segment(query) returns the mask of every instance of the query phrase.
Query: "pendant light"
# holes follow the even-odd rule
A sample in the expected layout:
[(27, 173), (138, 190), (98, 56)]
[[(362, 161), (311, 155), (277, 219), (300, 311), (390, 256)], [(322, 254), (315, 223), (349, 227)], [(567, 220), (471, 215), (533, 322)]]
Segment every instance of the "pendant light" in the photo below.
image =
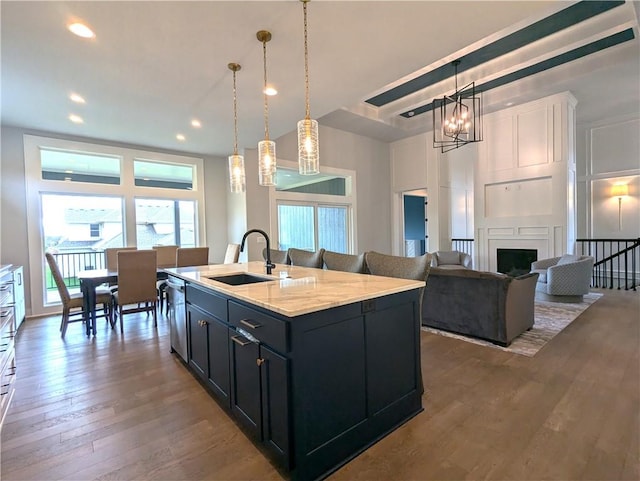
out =
[(230, 189), (232, 193), (243, 193), (245, 190), (245, 178), (244, 157), (238, 154), (238, 148), (237, 109), (236, 80), (236, 72), (240, 70), (241, 66), (236, 63), (229, 63), (228, 67), (233, 73), (233, 97), (234, 119), (234, 154), (228, 157), (229, 165)]
[(307, 24), (307, 3), (311, 0), (300, 0), (303, 4), (304, 28), (304, 49), (305, 71), (305, 99), (306, 103), (305, 118), (297, 123), (298, 141), (298, 155), (299, 173), (302, 175), (311, 175), (319, 173), (319, 152), (318, 125), (317, 121), (310, 118), (309, 86), (308, 57)]
[(276, 147), (275, 142), (269, 139), (268, 115), (267, 74), (266, 43), (271, 40), (272, 36), (270, 32), (265, 30), (259, 30), (256, 35), (257, 39), (263, 44), (263, 57), (264, 87), (263, 91), (264, 99), (264, 123), (265, 137), (258, 144), (259, 184), (263, 186), (272, 186), (276, 185)]

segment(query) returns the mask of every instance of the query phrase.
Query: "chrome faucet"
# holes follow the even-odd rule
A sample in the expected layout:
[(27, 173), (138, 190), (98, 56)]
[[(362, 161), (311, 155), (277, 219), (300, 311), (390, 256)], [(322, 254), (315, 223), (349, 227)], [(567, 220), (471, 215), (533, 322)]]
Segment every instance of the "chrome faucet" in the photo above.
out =
[(267, 234), (263, 230), (257, 229), (249, 229), (243, 236), (240, 247), (240, 252), (243, 252), (246, 238), (248, 237), (248, 235), (255, 232), (261, 234), (265, 238), (266, 242), (266, 259), (265, 263), (266, 273), (268, 275), (272, 274), (272, 268), (276, 266), (271, 262), (270, 253), (270, 240)]

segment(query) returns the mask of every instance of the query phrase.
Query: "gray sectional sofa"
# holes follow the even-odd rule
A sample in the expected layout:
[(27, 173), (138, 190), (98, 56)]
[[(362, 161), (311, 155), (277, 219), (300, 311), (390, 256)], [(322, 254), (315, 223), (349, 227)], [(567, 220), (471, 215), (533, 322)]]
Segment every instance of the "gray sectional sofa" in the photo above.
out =
[(535, 291), (538, 273), (530, 273), (514, 278), (506, 275), (465, 269), (449, 270), (433, 267), (430, 272), (424, 294), (422, 323), (426, 326), (484, 339), (503, 346), (508, 346), (514, 338), (532, 327), (534, 322), (534, 305)]

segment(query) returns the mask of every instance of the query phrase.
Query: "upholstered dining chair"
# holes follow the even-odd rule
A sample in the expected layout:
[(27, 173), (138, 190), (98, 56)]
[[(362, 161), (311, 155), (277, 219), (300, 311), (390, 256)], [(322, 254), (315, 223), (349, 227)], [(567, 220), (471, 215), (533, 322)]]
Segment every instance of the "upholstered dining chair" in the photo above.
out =
[(237, 263), (239, 259), (240, 245), (231, 243), (227, 247), (223, 263), (226, 264), (230, 264)]
[(316, 268), (323, 268), (323, 255), (326, 250), (322, 248), (315, 252), (294, 248), (289, 248), (288, 253), (292, 265), (297, 266)]
[[(104, 250), (106, 267), (108, 271), (117, 271), (117, 252), (125, 250), (136, 250), (138, 247), (117, 247), (113, 248), (107, 248)], [(116, 292), (118, 288), (117, 283), (109, 283), (109, 289), (111, 293)]]
[(325, 250), (323, 254), (323, 259), (326, 269), (331, 270), (335, 270), (356, 273), (366, 273), (365, 258), (364, 254), (356, 255), (346, 254)]
[[(372, 275), (427, 281), (430, 270), (432, 257), (429, 253), (416, 257), (403, 257), (383, 254), (373, 251), (369, 251), (365, 253), (365, 259), (367, 268)], [(425, 288), (420, 288), (417, 320), (418, 324), (417, 328), (419, 332), (422, 321), (421, 320), (423, 311), (422, 306)], [(420, 384), (419, 389), (422, 394), (424, 390), (422, 381), (421, 366), (418, 361), (416, 368), (419, 374)], [(416, 349), (420, 349), (419, 342), (419, 338)], [(418, 354), (417, 359), (421, 359)]]
[(192, 247), (190, 248), (178, 248), (176, 252), (176, 267), (199, 266), (208, 264), (209, 247)]
[[(157, 268), (172, 268), (177, 266), (177, 249), (180, 247), (176, 245), (156, 245), (151, 248), (157, 252)], [(160, 280), (156, 282), (157, 295), (161, 312), (163, 311), (165, 296), (165, 292), (167, 283), (166, 280)]]
[[(60, 329), (61, 333), (61, 337), (65, 337), (67, 327), (70, 322), (84, 321), (83, 304), (83, 297), (81, 293), (70, 293), (65, 283), (58, 265), (54, 257), (51, 253), (45, 253), (45, 257), (60, 296), (63, 308)], [(104, 317), (111, 322), (111, 316), (112, 294), (107, 288), (96, 288), (96, 305), (103, 305), (102, 313), (97, 317)]]
[[(156, 287), (157, 271), (157, 250), (137, 250), (135, 251), (122, 251), (118, 253), (118, 281), (119, 289), (113, 294), (114, 302), (114, 314), (119, 317), (121, 334), (123, 332), (123, 316), (128, 313), (145, 312), (153, 314), (154, 326), (157, 326), (157, 291)], [(115, 324), (115, 316), (112, 321), (112, 328)], [(137, 307), (126, 307), (135, 304)]]
[(107, 248), (104, 250), (106, 267), (110, 271), (117, 271), (117, 264), (118, 260), (117, 253), (124, 250), (136, 250), (138, 247), (117, 247), (113, 248)]
[(179, 246), (175, 245), (156, 245), (151, 248), (157, 252), (157, 267), (161, 268), (168, 267), (166, 268), (176, 267), (176, 252)]
[[(270, 259), (272, 263), (281, 264), (285, 264), (290, 265), (291, 261), (288, 255), (288, 251), (284, 250), (270, 249)], [(262, 252), (263, 259), (267, 260), (266, 251), (266, 246)]]

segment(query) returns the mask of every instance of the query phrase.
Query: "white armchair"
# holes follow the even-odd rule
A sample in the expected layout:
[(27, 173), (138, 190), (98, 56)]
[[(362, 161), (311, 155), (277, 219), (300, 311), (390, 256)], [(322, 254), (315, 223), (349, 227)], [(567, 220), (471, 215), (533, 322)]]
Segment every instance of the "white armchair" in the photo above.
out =
[(537, 272), (539, 276), (536, 288), (536, 296), (541, 299), (564, 302), (581, 302), (584, 294), (589, 293), (590, 284), (594, 262), (594, 258), (590, 256), (570, 255), (566, 254), (562, 256), (542, 260), (531, 263), (531, 272)]

